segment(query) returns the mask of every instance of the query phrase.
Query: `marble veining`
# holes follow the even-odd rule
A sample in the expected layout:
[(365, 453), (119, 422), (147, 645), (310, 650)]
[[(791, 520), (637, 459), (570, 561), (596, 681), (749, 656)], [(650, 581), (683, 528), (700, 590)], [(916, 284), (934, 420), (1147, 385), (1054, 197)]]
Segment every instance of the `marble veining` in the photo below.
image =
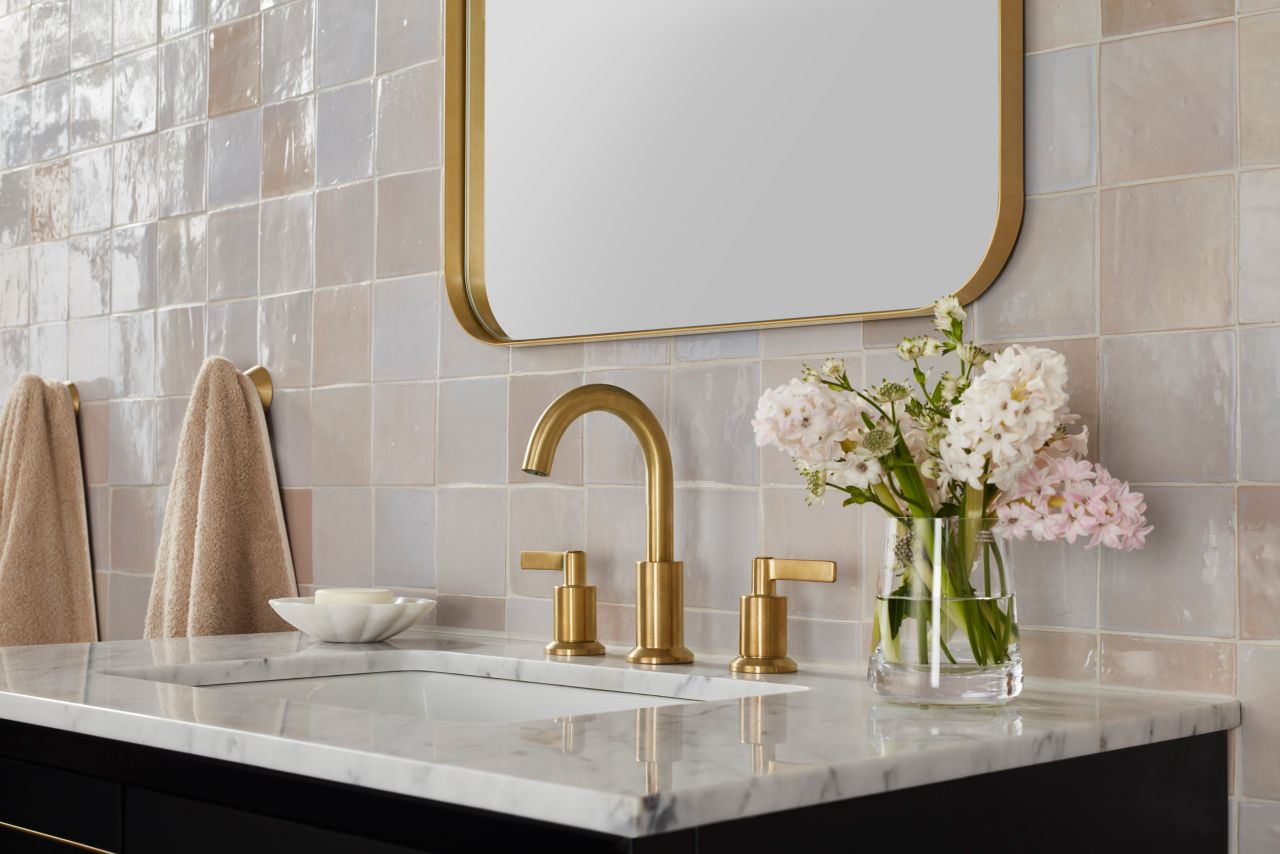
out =
[[(646, 669), (625, 664), (621, 648), (593, 661), (549, 661), (538, 643), (417, 628), (384, 644), (326, 645), (296, 633), (12, 648), (0, 648), (0, 717), (631, 837), (645, 835), (1237, 727), (1240, 705), (1232, 698), (1133, 692), (1031, 679), (1021, 698), (1002, 708), (921, 708), (883, 703), (863, 682), (860, 667), (814, 669), (773, 677), (730, 676), (720, 660), (700, 660), (689, 668)], [(666, 695), (687, 699), (686, 704), (521, 723), (481, 724), (440, 721), (201, 688), (210, 684), (391, 670), (425, 670)]]

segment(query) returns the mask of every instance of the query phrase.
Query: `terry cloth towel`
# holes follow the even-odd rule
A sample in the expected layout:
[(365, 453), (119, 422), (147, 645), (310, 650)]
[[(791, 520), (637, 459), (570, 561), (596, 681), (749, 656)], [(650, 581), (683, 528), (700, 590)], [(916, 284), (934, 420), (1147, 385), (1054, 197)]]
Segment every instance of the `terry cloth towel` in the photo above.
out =
[(98, 640), (81, 458), (74, 409), (70, 392), (62, 383), (47, 383), (33, 374), (23, 374), (13, 387), (0, 427), (0, 646), (84, 642)]
[(217, 357), (206, 360), (196, 381), (184, 421), (160, 541), (145, 627), (146, 638), (284, 631), (292, 629), (269, 608), (268, 599), (298, 595), (263, 407), (251, 379), (239, 373), (229, 361)]

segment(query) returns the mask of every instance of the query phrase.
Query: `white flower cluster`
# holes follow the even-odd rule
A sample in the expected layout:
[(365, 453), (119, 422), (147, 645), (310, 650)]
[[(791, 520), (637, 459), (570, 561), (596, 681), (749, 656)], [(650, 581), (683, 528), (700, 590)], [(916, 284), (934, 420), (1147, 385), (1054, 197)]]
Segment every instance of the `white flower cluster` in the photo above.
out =
[(1011, 490), (1043, 446), (1054, 438), (1064, 421), (1068, 399), (1066, 389), (1067, 373), (1064, 356), (1052, 350), (1014, 345), (986, 362), (984, 370), (963, 393), (947, 422), (947, 433), (939, 444), (944, 479), (982, 488), (985, 475), (1001, 491)]
[(760, 398), (753, 422), (757, 446), (772, 445), (810, 467), (824, 466), (845, 456), (844, 443), (855, 443), (865, 427), (861, 416), (866, 407), (855, 395), (831, 389), (821, 382), (792, 379), (785, 385), (766, 390)]

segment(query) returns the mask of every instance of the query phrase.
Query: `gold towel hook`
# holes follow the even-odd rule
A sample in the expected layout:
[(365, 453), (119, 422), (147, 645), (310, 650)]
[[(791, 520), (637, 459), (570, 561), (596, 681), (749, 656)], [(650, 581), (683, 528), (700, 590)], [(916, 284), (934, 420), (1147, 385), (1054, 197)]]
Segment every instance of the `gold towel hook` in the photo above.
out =
[(264, 411), (269, 412), (273, 398), (273, 384), (268, 370), (264, 366), (256, 365), (246, 371), (245, 375), (253, 382), (261, 401)]
[(74, 382), (69, 381), (65, 381), (64, 384), (67, 388), (70, 394), (74, 413), (79, 414), (81, 405), (80, 396), (77, 387)]

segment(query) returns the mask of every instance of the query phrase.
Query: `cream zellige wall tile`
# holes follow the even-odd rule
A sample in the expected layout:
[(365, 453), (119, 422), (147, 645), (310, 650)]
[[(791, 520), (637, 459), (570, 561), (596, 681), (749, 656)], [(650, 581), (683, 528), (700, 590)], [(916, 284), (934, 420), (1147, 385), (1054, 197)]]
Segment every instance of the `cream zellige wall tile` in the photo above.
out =
[(376, 5), (363, 0), (316, 0), (316, 82), (318, 86), (327, 87), (371, 76), (374, 62), (374, 35), (376, 23)]
[(1280, 163), (1280, 13), (1243, 19), (1240, 24), (1239, 40), (1240, 60), (1240, 140), (1241, 160), (1243, 164)]
[(1155, 2), (1134, 2), (1130, 0), (1101, 0), (1103, 34), (1109, 36), (1196, 22), (1216, 18), (1231, 16), (1235, 10), (1235, 0), (1159, 0)]
[(161, 306), (205, 301), (208, 268), (207, 217), (203, 214), (185, 217), (161, 220), (158, 226), (157, 268), (158, 282), (158, 301)]
[(1239, 234), (1240, 248), (1239, 271), (1239, 318), (1241, 322), (1280, 321), (1280, 242), (1274, 238), (1280, 233), (1280, 168), (1243, 173), (1239, 179)]
[(1024, 43), (1027, 51), (1041, 51), (1063, 46), (1096, 40), (1099, 36), (1100, 24), (1099, 4), (1093, 0), (1027, 0), (1024, 4)]

